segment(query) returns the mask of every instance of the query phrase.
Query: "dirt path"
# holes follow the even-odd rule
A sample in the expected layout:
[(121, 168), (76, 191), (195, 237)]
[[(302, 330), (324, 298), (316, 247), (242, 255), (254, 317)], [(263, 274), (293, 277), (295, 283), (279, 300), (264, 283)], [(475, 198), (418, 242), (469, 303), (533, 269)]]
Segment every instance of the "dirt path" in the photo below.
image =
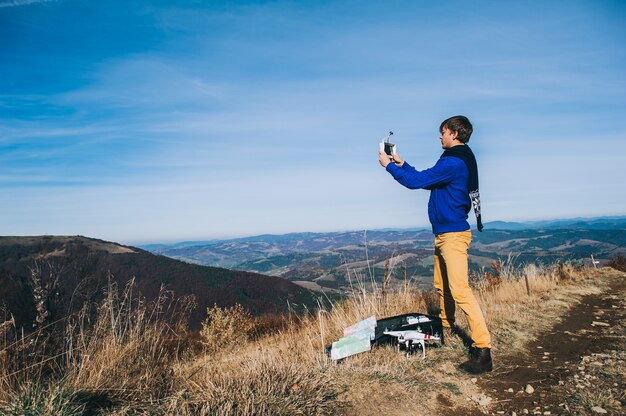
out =
[(624, 376), (626, 372), (626, 279), (622, 276), (612, 281), (608, 290), (602, 293), (586, 296), (575, 306), (539, 341), (529, 345), (528, 353), (511, 357), (504, 354), (497, 357), (497, 365), (492, 373), (478, 378), (477, 384), (493, 401), (483, 411), (488, 414), (536, 414), (547, 415), (626, 414), (626, 384)]

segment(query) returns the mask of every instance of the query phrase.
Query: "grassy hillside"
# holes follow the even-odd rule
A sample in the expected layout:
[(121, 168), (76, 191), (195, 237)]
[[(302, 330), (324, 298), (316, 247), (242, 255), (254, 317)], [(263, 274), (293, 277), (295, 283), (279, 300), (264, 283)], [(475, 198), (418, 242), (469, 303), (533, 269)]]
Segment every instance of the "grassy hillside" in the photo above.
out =
[[(441, 414), (446, 408), (454, 414), (470, 414), (489, 410), (478, 384), (456, 370), (456, 365), (464, 359), (466, 351), (462, 338), (447, 332), (445, 346), (428, 350), (426, 360), (416, 357), (406, 358), (392, 347), (380, 347), (337, 363), (328, 361), (323, 348), (341, 336), (343, 328), (372, 315), (383, 317), (412, 312), (437, 312), (432, 294), (419, 291), (411, 283), (395, 290), (371, 284), (370, 279), (360, 275), (360, 283), (349, 298), (327, 305), (317, 314), (293, 317), (288, 326), (273, 334), (254, 335), (255, 321), (241, 308), (217, 308), (211, 311), (198, 340), (190, 339), (184, 327), (160, 322), (145, 304), (130, 302), (131, 291), (109, 293), (101, 303), (93, 326), (81, 325), (80, 316), (69, 321), (61, 350), (54, 356), (38, 356), (31, 337), (22, 338), (14, 332), (11, 322), (0, 323), (0, 405), (6, 414), (203, 415), (336, 415), (377, 415), (382, 413)], [(624, 274), (610, 269), (575, 269), (569, 266), (510, 268), (504, 266), (501, 274), (476, 281), (477, 294), (493, 336), (496, 375), (506, 376), (506, 369), (499, 367), (506, 356), (523, 356), (554, 322), (585, 294), (603, 292), (612, 281), (624, 280)], [(594, 403), (592, 390), (586, 390), (587, 398), (578, 411), (587, 412)], [(623, 357), (614, 367), (619, 371), (624, 370)], [(463, 317), (456, 319), (465, 328)]]

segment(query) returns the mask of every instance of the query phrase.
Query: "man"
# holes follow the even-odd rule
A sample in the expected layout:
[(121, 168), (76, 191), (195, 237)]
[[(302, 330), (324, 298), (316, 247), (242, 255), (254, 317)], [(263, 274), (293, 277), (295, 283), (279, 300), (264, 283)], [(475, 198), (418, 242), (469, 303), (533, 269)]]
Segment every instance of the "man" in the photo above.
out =
[(435, 239), (434, 286), (439, 296), (441, 311), (440, 315), (444, 327), (451, 328), (454, 324), (456, 303), (467, 317), (473, 342), (468, 361), (460, 365), (461, 370), (474, 374), (492, 370), (491, 347), (491, 339), (480, 307), (469, 286), (468, 277), (468, 249), (472, 238), (468, 221), (468, 214), (473, 204), (477, 219), (478, 230), (482, 231), (478, 185), (478, 175), (475, 157), (467, 144), (473, 131), (470, 121), (464, 116), (456, 116), (444, 120), (440, 126), (440, 141), (444, 151), (437, 163), (431, 168), (419, 171), (404, 161), (395, 153), (390, 156), (383, 151), (379, 151), (379, 162), (399, 183), (410, 189), (425, 189), (430, 190), (428, 213)]

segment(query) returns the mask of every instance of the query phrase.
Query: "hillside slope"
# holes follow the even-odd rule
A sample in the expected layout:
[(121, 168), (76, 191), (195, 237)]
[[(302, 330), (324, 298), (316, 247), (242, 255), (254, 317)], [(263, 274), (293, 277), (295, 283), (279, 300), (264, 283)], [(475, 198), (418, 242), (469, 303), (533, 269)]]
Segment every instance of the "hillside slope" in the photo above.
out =
[[(424, 360), (419, 354), (407, 357), (392, 346), (377, 347), (339, 362), (329, 361), (323, 347), (342, 336), (344, 328), (369, 316), (385, 317), (412, 312), (437, 313), (435, 298), (408, 285), (400, 291), (356, 292), (317, 314), (299, 317), (287, 327), (253, 340), (225, 325), (210, 334), (230, 341), (209, 350), (186, 348), (185, 333), (175, 334), (170, 326), (132, 318), (142, 310), (125, 311), (111, 301), (101, 305), (97, 331), (68, 331), (65, 355), (72, 359), (59, 359), (50, 367), (52, 357), (21, 354), (34, 349), (29, 337), (15, 341), (0, 339), (0, 387), (0, 414), (54, 414), (42, 408), (47, 404), (55, 404), (58, 414), (153, 415), (360, 415), (401, 414), (434, 415), (529, 414), (592, 414), (597, 411), (622, 415), (626, 404), (624, 372), (626, 363), (624, 339), (624, 273), (608, 268), (594, 269), (557, 265), (539, 269), (532, 265), (522, 271), (481, 282), (475, 289), (493, 338), (494, 371), (474, 378), (458, 371), (457, 366), (468, 354), (462, 333), (468, 329), (462, 314), (457, 315), (458, 332), (445, 331), (445, 345), (428, 349)], [(42, 377), (42, 367), (55, 368), (48, 377)]]
[(64, 237), (45, 236), (41, 237), (0, 237), (0, 307), (7, 315), (12, 314), (15, 318), (17, 327), (32, 328), (38, 316), (42, 319), (42, 312), (37, 313), (36, 302), (48, 312), (44, 321), (49, 322), (64, 317), (82, 307), (85, 302), (97, 303), (101, 299), (110, 278), (121, 287), (134, 277), (136, 286), (147, 300), (152, 300), (157, 296), (162, 286), (172, 291), (176, 297), (193, 295), (197, 306), (191, 315), (191, 326), (197, 328), (206, 314), (206, 307), (214, 305), (229, 306), (239, 303), (256, 315), (272, 312), (284, 312), (289, 304), (295, 307), (312, 304), (314, 300), (311, 292), (281, 278), (251, 273), (190, 264), (162, 256), (155, 255), (140, 249), (80, 236)]

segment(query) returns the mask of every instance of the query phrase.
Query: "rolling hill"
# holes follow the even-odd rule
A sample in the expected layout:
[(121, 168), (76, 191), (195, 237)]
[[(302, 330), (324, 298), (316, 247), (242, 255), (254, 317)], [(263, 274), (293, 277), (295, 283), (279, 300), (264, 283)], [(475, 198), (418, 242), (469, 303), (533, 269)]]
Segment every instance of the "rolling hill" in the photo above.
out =
[[(102, 299), (110, 279), (122, 287), (134, 277), (137, 289), (149, 302), (157, 297), (162, 286), (172, 291), (175, 297), (193, 296), (197, 307), (191, 312), (190, 321), (192, 328), (198, 328), (201, 321), (206, 315), (206, 308), (213, 305), (230, 306), (239, 303), (256, 315), (285, 312), (288, 307), (297, 308), (314, 304), (315, 299), (311, 292), (282, 278), (243, 271), (232, 271), (227, 269), (190, 264), (133, 247), (80, 236), (44, 236), (40, 237), (0, 237), (0, 315), (13, 316), (17, 327), (29, 328), (62, 318), (79, 309), (87, 302), (97, 302)], [(42, 306), (47, 312), (44, 322), (36, 322), (37, 317), (42, 318), (36, 310)]]
[[(225, 267), (283, 277), (314, 290), (342, 292), (348, 291), (355, 279), (382, 281), (385, 269), (393, 270), (391, 284), (398, 284), (407, 278), (424, 287), (429, 286), (432, 279), (433, 234), (427, 229), (386, 230), (325, 233), (295, 233), (283, 235), (265, 235), (236, 239), (143, 246), (160, 254), (192, 263)], [(498, 259), (510, 259), (517, 265), (532, 263), (548, 264), (557, 261), (573, 261), (591, 264), (591, 255), (602, 263), (618, 255), (626, 255), (626, 217), (603, 217), (521, 223), (497, 222), (486, 223), (483, 233), (473, 232), (474, 240), (470, 250), (470, 268), (475, 271), (490, 267)]]

